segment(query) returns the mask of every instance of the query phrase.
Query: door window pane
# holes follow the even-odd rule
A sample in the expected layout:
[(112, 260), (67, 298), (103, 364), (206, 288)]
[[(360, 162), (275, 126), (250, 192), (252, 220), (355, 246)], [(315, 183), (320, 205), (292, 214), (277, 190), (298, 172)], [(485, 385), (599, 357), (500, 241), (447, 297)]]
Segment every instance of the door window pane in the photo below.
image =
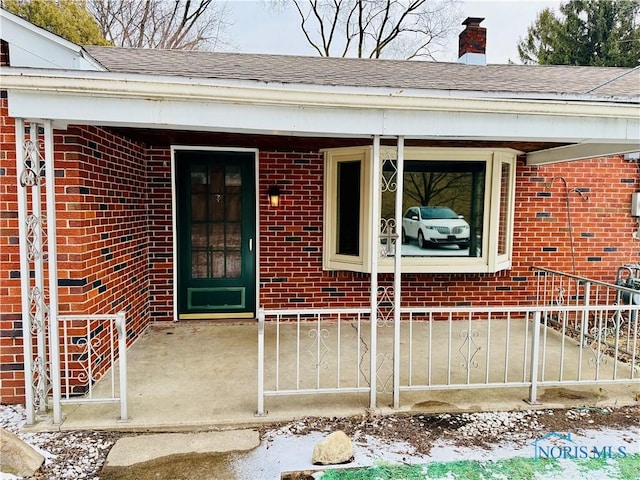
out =
[(239, 250), (241, 246), (241, 224), (227, 224), (226, 235), (226, 248), (234, 250)]
[(192, 251), (192, 278), (208, 278), (208, 265), (207, 261), (208, 257), (206, 250), (202, 251)]
[(225, 266), (225, 257), (224, 252), (212, 251), (210, 256), (211, 260), (211, 271), (209, 277), (212, 278), (225, 278), (225, 271), (224, 273)]
[(226, 259), (227, 264), (226, 265), (227, 268), (226, 275), (227, 278), (237, 278), (241, 276), (241, 256), (239, 251), (232, 252), (227, 252)]
[(240, 221), (242, 217), (242, 201), (240, 193), (230, 193), (227, 195), (226, 210), (226, 220), (236, 222)]
[(224, 194), (216, 193), (209, 195), (209, 211), (208, 220), (213, 221), (224, 221), (225, 207)]
[(220, 166), (210, 166), (209, 169), (210, 179), (210, 183), (209, 192), (221, 194), (224, 190), (224, 182), (225, 174), (224, 167)]
[(207, 194), (191, 194), (191, 213), (192, 221), (205, 221), (207, 214)]
[(230, 166), (232, 165), (226, 167), (225, 182), (225, 186), (230, 187), (241, 187), (242, 184), (241, 169), (239, 166)]
[(208, 245), (208, 241), (206, 225), (200, 224), (192, 224), (192, 238), (191, 236), (192, 247), (197, 250), (197, 249), (206, 248)]
[(211, 224), (209, 227), (210, 234), (210, 238), (209, 243), (210, 247), (215, 250), (224, 250), (225, 245), (224, 240), (224, 224)]

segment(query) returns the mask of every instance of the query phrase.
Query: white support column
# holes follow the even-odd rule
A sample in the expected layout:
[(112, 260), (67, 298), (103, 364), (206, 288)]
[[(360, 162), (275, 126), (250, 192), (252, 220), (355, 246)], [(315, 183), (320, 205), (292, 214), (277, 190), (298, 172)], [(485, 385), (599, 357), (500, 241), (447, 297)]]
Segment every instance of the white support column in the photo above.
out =
[[(53, 151), (53, 128), (51, 119), (44, 122), (44, 136), (42, 141), (39, 123), (29, 121), (29, 139), (25, 135), (25, 123), (23, 119), (16, 119), (16, 162), (20, 263), (26, 413), (28, 425), (35, 423), (36, 410), (42, 413), (46, 412), (48, 395), (52, 389), (54, 423), (61, 423), (60, 401), (61, 397), (59, 359), (58, 306), (55, 197), (55, 181)], [(45, 278), (45, 261), (47, 265), (48, 278)], [(43, 209), (43, 200), (46, 195), (46, 205)], [(44, 155), (41, 151), (44, 144)]]
[(25, 164), (26, 153), (25, 149), (24, 120), (18, 117), (15, 121), (16, 147), (17, 199), (18, 207), (19, 248), (20, 256), (21, 302), (24, 367), (25, 399), (26, 420), (28, 425), (35, 424), (35, 395), (33, 383), (33, 355), (32, 326), (30, 308), (30, 273), (29, 250), (27, 227), (28, 209), (28, 180), (31, 176)]
[(371, 276), (370, 295), (371, 317), (370, 360), (370, 408), (376, 408), (377, 402), (377, 336), (378, 290), (378, 270), (380, 221), (379, 217), (380, 211), (380, 137), (376, 135), (373, 139), (372, 164), (372, 185), (371, 194), (372, 198), (371, 215)]
[(55, 185), (55, 173), (53, 143), (53, 127), (51, 119), (44, 122), (44, 131), (46, 187), (47, 239), (49, 299), (49, 346), (50, 374), (53, 393), (53, 423), (58, 424), (62, 422), (61, 409), (61, 390), (58, 315), (58, 281), (57, 258), (57, 247)]
[(397, 142), (397, 183), (395, 203), (395, 234), (394, 257), (394, 335), (393, 358), (393, 408), (398, 409), (400, 405), (399, 393), (400, 385), (400, 327), (401, 289), (402, 277), (401, 273), (402, 253), (402, 213), (404, 158), (404, 137), (398, 137)]
[[(39, 150), (39, 125), (31, 122), (29, 126), (29, 135), (30, 147), (27, 153), (31, 167), (35, 173), (37, 180), (31, 186), (31, 208), (32, 212), (27, 223), (30, 231), (31, 245), (29, 253), (29, 261), (33, 263), (35, 287), (30, 289), (31, 295), (31, 308), (35, 308), (33, 312), (33, 321), (37, 328), (37, 350), (38, 364), (41, 368), (41, 372), (46, 372), (47, 356), (47, 318), (46, 295), (44, 276), (44, 258), (45, 254), (44, 237), (45, 218), (42, 211), (42, 172), (41, 158)], [(39, 374), (36, 390), (45, 395), (41, 398), (46, 399), (46, 393), (49, 389), (49, 380), (46, 374)], [(45, 413), (47, 408), (46, 401), (40, 401), (38, 407), (39, 412)]]

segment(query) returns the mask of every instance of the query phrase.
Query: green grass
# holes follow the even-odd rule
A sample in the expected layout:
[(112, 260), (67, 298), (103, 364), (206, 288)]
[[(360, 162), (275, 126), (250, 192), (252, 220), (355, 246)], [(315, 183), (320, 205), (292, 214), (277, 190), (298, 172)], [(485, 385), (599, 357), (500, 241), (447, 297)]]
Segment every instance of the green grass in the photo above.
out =
[(398, 465), (383, 463), (370, 467), (355, 469), (335, 469), (327, 470), (322, 476), (322, 480), (421, 480), (425, 479), (423, 465)]
[(617, 467), (619, 471), (619, 476), (617, 477), (621, 480), (637, 480), (640, 476), (640, 452), (635, 454), (627, 455), (626, 457), (617, 459)]
[(579, 470), (586, 474), (595, 471), (608, 471), (612, 477), (621, 480), (638, 480), (640, 477), (640, 454), (629, 454), (625, 457), (603, 458), (597, 457), (576, 461)]
[[(495, 480), (499, 479), (520, 480), (534, 480), (548, 474), (562, 474), (563, 470), (562, 462), (555, 459), (539, 459), (515, 457), (493, 461), (481, 461), (467, 460), (448, 462), (434, 462), (421, 465), (398, 465), (386, 463), (381, 463), (371, 467), (348, 469), (329, 469), (321, 476), (322, 480), (431, 480), (444, 479), (467, 480)], [(585, 473), (601, 471), (615, 475), (615, 479), (626, 480), (638, 480), (640, 468), (640, 454), (632, 454), (627, 456), (608, 459), (594, 458), (575, 461), (580, 471)]]
[(561, 471), (561, 468), (557, 460), (551, 459), (539, 459), (537, 460), (530, 458), (513, 457), (495, 462), (495, 466), (492, 471), (503, 475), (510, 480), (534, 480), (537, 474), (542, 474)]

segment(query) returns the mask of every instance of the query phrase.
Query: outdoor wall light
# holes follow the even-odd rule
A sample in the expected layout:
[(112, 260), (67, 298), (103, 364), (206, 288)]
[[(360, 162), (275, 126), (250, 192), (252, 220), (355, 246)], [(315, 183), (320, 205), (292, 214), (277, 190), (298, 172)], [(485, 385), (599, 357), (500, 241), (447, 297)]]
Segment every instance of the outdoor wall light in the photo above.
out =
[(281, 193), (280, 189), (277, 185), (273, 185), (268, 189), (268, 193), (269, 205), (274, 208), (278, 208), (280, 203), (280, 197)]

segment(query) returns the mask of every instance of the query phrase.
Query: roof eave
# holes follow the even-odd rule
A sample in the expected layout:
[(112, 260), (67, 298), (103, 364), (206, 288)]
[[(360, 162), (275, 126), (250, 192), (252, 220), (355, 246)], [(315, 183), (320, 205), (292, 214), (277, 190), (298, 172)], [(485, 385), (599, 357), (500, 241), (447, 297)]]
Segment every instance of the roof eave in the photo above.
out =
[(4, 68), (1, 74), (3, 89), (20, 91), (68, 93), (79, 96), (96, 96), (166, 100), (203, 101), (227, 101), (243, 104), (269, 104), (321, 106), (352, 108), (374, 108), (424, 110), (437, 110), (497, 113), (525, 113), (531, 115), (563, 115), (608, 116), (636, 118), (640, 117), (640, 97), (598, 97), (591, 95), (541, 95), (532, 93), (518, 94), (511, 92), (482, 92), (463, 90), (406, 90), (353, 87), (336, 87), (266, 83), (241, 80), (236, 81), (167, 76), (163, 77), (136, 74), (67, 70)]
[(562, 99), (473, 97), (470, 91), (466, 96), (427, 91), (409, 92), (362, 88), (334, 89), (246, 82), (226, 82), (178, 77), (163, 77), (115, 74), (107, 72), (60, 71), (6, 68), (0, 73), (3, 89), (9, 90), (9, 111), (12, 116), (27, 118), (49, 118), (60, 124), (88, 124), (137, 128), (161, 128), (276, 135), (354, 137), (377, 135), (402, 136), (419, 139), (499, 140), (508, 142), (521, 141), (574, 144), (569, 148), (532, 154), (527, 158), (530, 164), (553, 163), (635, 150), (640, 143), (640, 104)]

